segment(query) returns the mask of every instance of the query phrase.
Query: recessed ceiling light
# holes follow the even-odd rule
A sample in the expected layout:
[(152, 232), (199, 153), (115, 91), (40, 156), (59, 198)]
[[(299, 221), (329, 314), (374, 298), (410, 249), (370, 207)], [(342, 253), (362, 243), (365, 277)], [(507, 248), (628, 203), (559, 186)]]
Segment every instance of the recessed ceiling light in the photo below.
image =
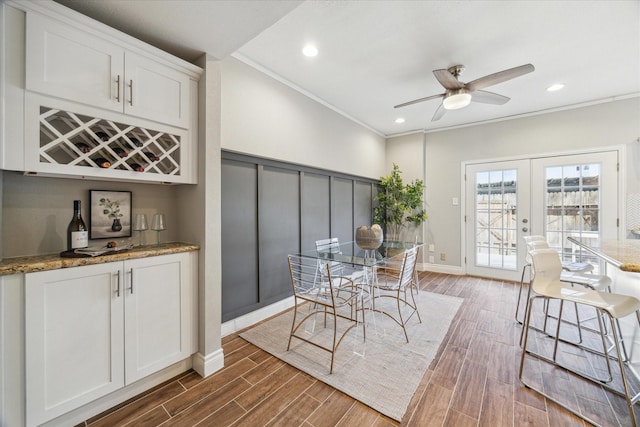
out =
[(565, 85), (561, 83), (557, 83), (552, 85), (547, 88), (547, 91), (552, 92), (557, 91), (563, 89)]
[(396, 119), (395, 118), (395, 123), (400, 124), (405, 122), (405, 119), (401, 117), (400, 117)]
[(311, 45), (306, 45), (303, 49), (302, 51), (305, 56), (310, 57), (314, 57), (318, 55), (318, 50), (315, 46)]

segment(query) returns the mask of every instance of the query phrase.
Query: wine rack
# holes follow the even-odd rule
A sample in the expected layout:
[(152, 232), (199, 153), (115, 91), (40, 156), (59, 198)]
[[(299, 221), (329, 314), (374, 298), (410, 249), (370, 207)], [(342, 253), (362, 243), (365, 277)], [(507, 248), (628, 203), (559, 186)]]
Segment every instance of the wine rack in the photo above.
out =
[(111, 120), (96, 118), (64, 110), (41, 106), (39, 114), (39, 159), (40, 163), (129, 171), (144, 174), (155, 174), (159, 176), (181, 176), (181, 136), (169, 133), (121, 123)]

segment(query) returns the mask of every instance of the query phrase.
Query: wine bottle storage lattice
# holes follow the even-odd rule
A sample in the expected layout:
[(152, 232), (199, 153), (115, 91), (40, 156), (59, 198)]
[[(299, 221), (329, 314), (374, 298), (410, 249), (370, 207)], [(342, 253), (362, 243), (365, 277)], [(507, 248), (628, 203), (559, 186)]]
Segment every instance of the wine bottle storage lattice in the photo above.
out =
[(180, 151), (181, 143), (180, 136), (141, 127), (134, 126), (43, 106), (40, 110), (40, 134), (39, 157), (41, 163), (78, 166), (97, 168), (105, 168), (163, 175), (180, 175)]

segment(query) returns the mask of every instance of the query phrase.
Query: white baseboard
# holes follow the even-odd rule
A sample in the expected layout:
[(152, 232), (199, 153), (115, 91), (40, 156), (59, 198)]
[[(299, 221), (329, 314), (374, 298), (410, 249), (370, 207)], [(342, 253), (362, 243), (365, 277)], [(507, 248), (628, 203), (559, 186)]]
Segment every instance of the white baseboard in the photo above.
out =
[(419, 271), (428, 271), (446, 274), (457, 275), (464, 275), (465, 273), (464, 268), (459, 266), (452, 266), (446, 265), (425, 263), (421, 263), (418, 268)]
[(240, 330), (244, 329), (281, 312), (294, 306), (294, 297), (290, 297), (244, 315), (226, 322), (221, 325), (221, 333), (222, 337), (229, 335)]
[(216, 372), (224, 367), (224, 353), (222, 349), (216, 351), (207, 355), (206, 356), (199, 352), (192, 356), (192, 361), (193, 369), (203, 378), (208, 376)]

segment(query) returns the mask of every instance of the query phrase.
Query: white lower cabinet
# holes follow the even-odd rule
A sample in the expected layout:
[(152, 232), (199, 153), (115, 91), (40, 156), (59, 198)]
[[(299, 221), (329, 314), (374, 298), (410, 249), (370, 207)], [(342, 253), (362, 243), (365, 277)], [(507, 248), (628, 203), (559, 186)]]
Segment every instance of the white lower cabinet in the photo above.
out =
[(192, 354), (193, 308), (193, 253), (175, 254), (25, 274), (26, 425), (30, 426), (38, 425), (68, 412), (188, 357)]

